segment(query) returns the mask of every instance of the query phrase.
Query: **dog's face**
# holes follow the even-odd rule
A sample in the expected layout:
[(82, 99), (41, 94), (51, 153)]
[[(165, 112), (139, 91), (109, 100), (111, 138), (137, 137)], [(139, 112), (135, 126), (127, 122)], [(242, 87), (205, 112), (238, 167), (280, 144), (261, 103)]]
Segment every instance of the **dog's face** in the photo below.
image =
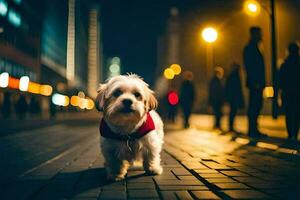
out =
[(119, 75), (121, 76), (116, 76), (107, 81), (105, 84), (101, 84), (98, 90), (98, 94), (96, 100), (96, 105), (98, 110), (103, 110), (105, 119), (112, 124), (118, 126), (123, 126), (129, 123), (138, 123), (145, 114), (147, 112), (157, 107), (157, 101), (153, 94), (153, 91), (149, 89), (147, 84), (141, 79), (136, 75)]

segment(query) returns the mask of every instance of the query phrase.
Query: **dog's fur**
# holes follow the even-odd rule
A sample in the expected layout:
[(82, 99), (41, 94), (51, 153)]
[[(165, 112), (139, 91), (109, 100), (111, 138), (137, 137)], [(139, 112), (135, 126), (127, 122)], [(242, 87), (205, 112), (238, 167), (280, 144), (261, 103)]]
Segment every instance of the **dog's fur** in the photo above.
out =
[[(124, 75), (116, 76), (110, 79), (105, 84), (100, 84), (96, 101), (96, 105), (99, 110), (103, 111), (103, 117), (109, 127), (114, 133), (118, 133), (121, 135), (130, 135), (139, 129), (146, 119), (146, 113), (149, 112), (153, 120), (155, 126), (155, 130), (149, 132), (148, 134), (137, 140), (127, 142), (101, 137), (101, 149), (105, 159), (105, 165), (109, 179), (117, 181), (124, 179), (128, 168), (134, 161), (143, 160), (143, 167), (147, 174), (161, 174), (163, 170), (160, 163), (160, 153), (162, 148), (164, 132), (163, 131), (163, 123), (160, 117), (154, 109), (157, 107), (157, 101), (152, 91), (144, 81), (138, 76), (134, 74)], [(124, 104), (124, 99), (132, 101), (132, 103), (129, 107)]]

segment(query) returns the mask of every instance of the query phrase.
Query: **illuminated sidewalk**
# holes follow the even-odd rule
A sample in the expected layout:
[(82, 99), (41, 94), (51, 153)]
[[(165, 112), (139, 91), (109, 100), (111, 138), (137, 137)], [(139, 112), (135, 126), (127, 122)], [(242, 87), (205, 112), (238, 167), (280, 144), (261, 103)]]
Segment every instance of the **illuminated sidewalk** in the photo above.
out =
[[(125, 181), (113, 183), (107, 182), (103, 157), (100, 153), (98, 127), (97, 123), (83, 125), (75, 122), (71, 124), (62, 124), (1, 137), (1, 151), (5, 157), (6, 163), (1, 162), (2, 172), (0, 183), (0, 199), (31, 199), (53, 200), (57, 199), (92, 200), (105, 200), (118, 199), (122, 200), (151, 199), (159, 200), (226, 199), (294, 199), (300, 195), (300, 176), (299, 172), (300, 164), (300, 159), (299, 155), (286, 151), (278, 151), (281, 147), (274, 149), (272, 145), (261, 142), (259, 146), (253, 144), (252, 140), (227, 134), (190, 128), (186, 130), (177, 129), (166, 133), (164, 148), (162, 155), (163, 174), (159, 176), (147, 176), (141, 167), (130, 168)], [(2, 166), (7, 166), (6, 171)]]

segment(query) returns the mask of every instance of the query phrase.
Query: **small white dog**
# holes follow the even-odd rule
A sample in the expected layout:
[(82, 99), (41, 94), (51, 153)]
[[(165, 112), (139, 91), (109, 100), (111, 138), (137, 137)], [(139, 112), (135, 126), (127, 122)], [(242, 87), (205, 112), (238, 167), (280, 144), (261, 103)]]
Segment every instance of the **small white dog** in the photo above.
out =
[(153, 94), (153, 92), (143, 80), (138, 76), (134, 74), (114, 76), (104, 84), (100, 84), (96, 101), (96, 105), (99, 110), (103, 111), (103, 117), (100, 124), (101, 144), (101, 149), (105, 159), (105, 165), (108, 175), (108, 179), (116, 181), (124, 179), (128, 168), (133, 162), (143, 160), (143, 167), (147, 174), (161, 174), (163, 169), (160, 163), (160, 154), (162, 147), (164, 134), (163, 127), (163, 123), (160, 117), (154, 109), (157, 107), (157, 101)]

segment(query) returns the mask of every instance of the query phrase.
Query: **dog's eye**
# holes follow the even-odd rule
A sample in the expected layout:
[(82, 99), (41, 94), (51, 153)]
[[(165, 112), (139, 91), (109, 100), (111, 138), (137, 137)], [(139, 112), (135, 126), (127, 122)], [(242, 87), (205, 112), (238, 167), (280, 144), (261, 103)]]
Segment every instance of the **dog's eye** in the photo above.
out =
[(115, 92), (114, 90), (113, 96), (115, 97), (119, 97), (122, 93), (122, 91), (120, 90), (116, 90)]
[(134, 92), (134, 96), (137, 98), (141, 97), (141, 94), (138, 92)]

